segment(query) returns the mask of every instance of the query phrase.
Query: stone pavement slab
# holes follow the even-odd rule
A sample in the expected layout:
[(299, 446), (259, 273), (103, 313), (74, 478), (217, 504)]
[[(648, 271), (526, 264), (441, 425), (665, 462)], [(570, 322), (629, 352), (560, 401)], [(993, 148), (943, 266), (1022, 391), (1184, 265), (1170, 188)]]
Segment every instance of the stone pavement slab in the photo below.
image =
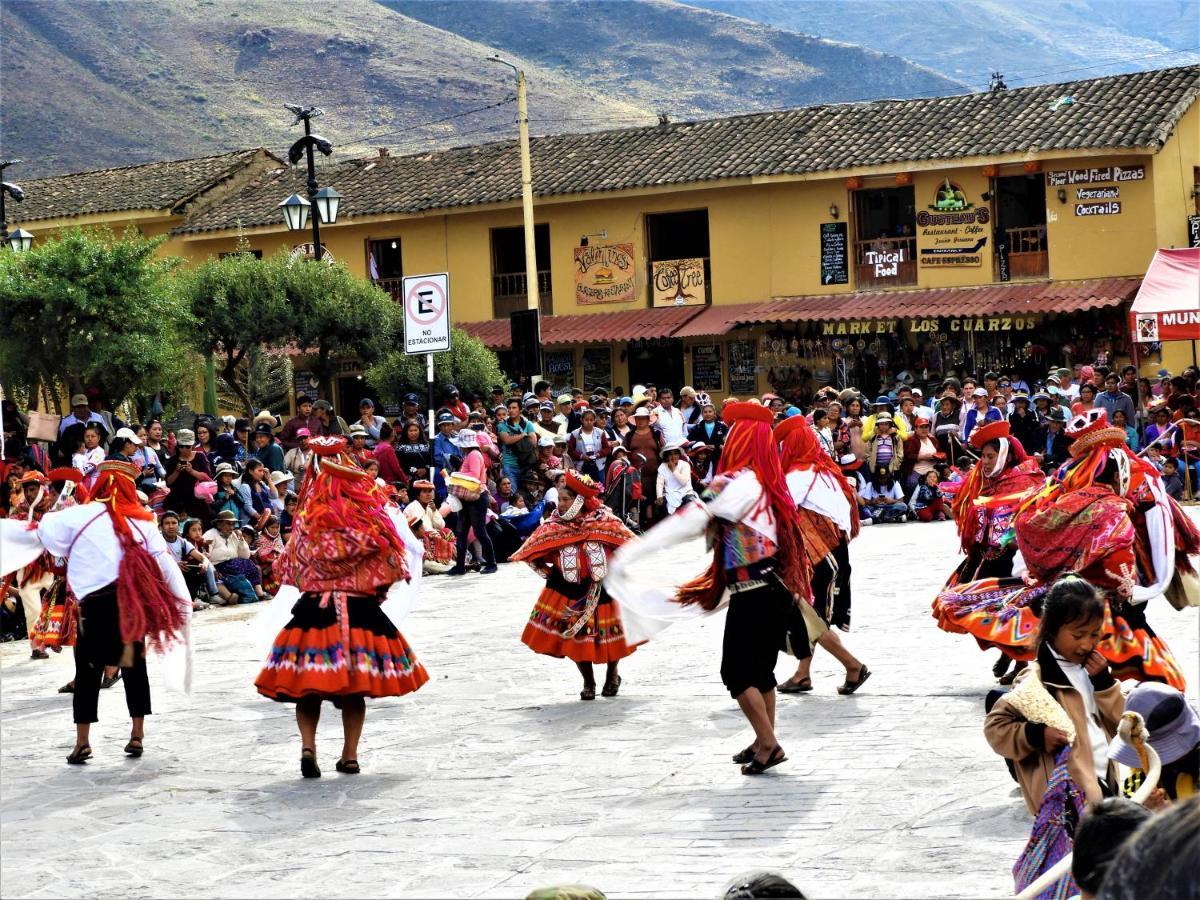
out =
[[(361, 749), (362, 776), (340, 776), (332, 769), (340, 748), (338, 714), (327, 706), (318, 747), (325, 778), (300, 780), (293, 710), (258, 697), (252, 685), (259, 663), (250, 634), (256, 607), (206, 610), (196, 618), (197, 689), (190, 700), (156, 690), (144, 758), (134, 761), (120, 753), (128, 732), (121, 686), (104, 693), (93, 741), (96, 757), (84, 768), (64, 764), (73, 738), (69, 697), (53, 692), (73, 674), (69, 656), (30, 662), (26, 644), (0, 647), (0, 893), (5, 897), (115, 896), (130, 897), (522, 897), (533, 888), (557, 882), (589, 882), (613, 897), (715, 897), (737, 875), (764, 868), (785, 872), (812, 897), (1004, 897), (1011, 891), (1010, 868), (1028, 836), (1029, 819), (1006, 770), (981, 737), (982, 706), (995, 654), (982, 654), (969, 639), (939, 632), (929, 614), (930, 601), (958, 559), (952, 524), (868, 527), (852, 547), (855, 628), (845, 639), (876, 673), (859, 694), (846, 698), (834, 694), (841, 678), (829, 656), (817, 656), (813, 694), (779, 697), (779, 733), (790, 760), (764, 778), (745, 779), (727, 759), (749, 741), (749, 732), (718, 678), (722, 619), (678, 626), (622, 663), (622, 696), (581, 704), (573, 665), (528, 652), (518, 638), (541, 582), (527, 568), (511, 564), (492, 577), (431, 578), (404, 631), (432, 677), (417, 695), (371, 704)], [(1179, 656), (1196, 697), (1200, 611), (1176, 612), (1159, 600), (1148, 615)], [(781, 657), (780, 679), (793, 668)]]

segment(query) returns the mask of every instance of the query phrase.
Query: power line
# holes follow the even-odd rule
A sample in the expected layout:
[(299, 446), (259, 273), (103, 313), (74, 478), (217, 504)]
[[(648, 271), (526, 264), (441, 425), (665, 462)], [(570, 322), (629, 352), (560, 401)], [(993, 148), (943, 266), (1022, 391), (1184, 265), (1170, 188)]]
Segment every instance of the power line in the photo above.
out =
[(1017, 76), (1005, 80), (1016, 81), (1028, 81), (1054, 75), (1060, 75), (1073, 72), (1086, 71), (1102, 68), (1106, 68), (1116, 64), (1139, 61), (1164, 56), (1200, 52), (1200, 46), (1166, 51), (1135, 57), (1114, 57), (1093, 65), (1050, 71), (1024, 76)]
[(366, 143), (380, 138), (403, 133), (414, 129), (426, 127), (447, 122), (488, 110), (494, 109), (516, 101), (516, 96), (508, 96), (501, 100), (482, 106), (440, 118), (406, 126), (392, 131), (351, 139), (346, 143)]

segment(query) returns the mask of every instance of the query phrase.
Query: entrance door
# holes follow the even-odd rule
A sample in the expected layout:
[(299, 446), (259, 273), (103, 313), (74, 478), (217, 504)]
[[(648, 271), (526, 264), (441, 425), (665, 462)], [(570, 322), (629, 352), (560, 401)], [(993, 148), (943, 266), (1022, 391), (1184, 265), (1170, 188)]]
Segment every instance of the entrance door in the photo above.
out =
[(662, 339), (629, 343), (628, 352), (629, 390), (635, 384), (645, 384), (649, 381), (659, 387), (670, 387), (676, 394), (684, 384), (683, 344), (680, 339)]
[[(362, 399), (369, 398), (375, 403), (375, 416), (388, 417), (399, 414), (399, 409), (385, 406), (376, 390), (369, 385), (361, 375), (339, 376), (336, 381), (337, 389), (337, 405), (334, 410), (350, 425), (360, 418), (359, 404)], [(424, 398), (424, 387), (417, 392)]]
[(1046, 228), (1046, 205), (1044, 175), (1035, 174), (994, 178), (993, 183), (994, 206), (996, 215), (996, 254), (997, 280), (1029, 278), (1043, 278), (1048, 276), (1048, 250)]

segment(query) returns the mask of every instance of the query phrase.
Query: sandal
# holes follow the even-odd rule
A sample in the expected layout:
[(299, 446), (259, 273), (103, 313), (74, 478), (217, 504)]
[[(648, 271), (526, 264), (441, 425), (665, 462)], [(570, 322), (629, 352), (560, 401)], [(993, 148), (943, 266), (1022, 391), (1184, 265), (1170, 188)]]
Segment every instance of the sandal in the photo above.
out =
[(605, 697), (616, 697), (622, 682), (622, 678), (618, 675), (614, 681), (606, 681), (601, 693)]
[(755, 753), (753, 744), (731, 757), (734, 764), (744, 765), (753, 761)]
[(772, 768), (786, 761), (787, 758), (781, 746), (776, 745), (766, 762), (760, 762), (757, 758), (753, 758), (748, 764), (743, 766), (741, 770), (743, 775), (760, 775)]
[(101, 689), (107, 689), (112, 687), (121, 677), (121, 671), (118, 669), (115, 675), (111, 676), (103, 676), (101, 683)]
[(596, 690), (594, 685), (583, 688), (580, 693), (580, 699), (584, 701), (593, 701), (596, 697)]
[(806, 677), (797, 681), (790, 679), (777, 687), (777, 692), (785, 694), (795, 694), (809, 692), (813, 691), (813, 684), (810, 677)]
[(359, 774), (361, 770), (357, 760), (352, 759), (350, 760), (338, 760), (335, 767), (338, 772), (352, 775)]
[(130, 756), (136, 758), (142, 756), (144, 751), (143, 742), (143, 738), (131, 736), (130, 740), (124, 748), (124, 752)]
[(866, 664), (861, 664), (859, 674), (856, 680), (851, 681), (848, 677), (842, 686), (837, 687), (837, 693), (844, 696), (853, 695), (872, 674)]
[(73, 765), (83, 765), (92, 755), (92, 750), (89, 744), (86, 744), (74, 750), (66, 759), (67, 763)]
[(74, 681), (72, 681), (67, 683), (58, 689), (56, 693), (63, 694), (73, 694), (75, 689)]
[(321, 771), (316, 761), (315, 750), (307, 748), (302, 748), (301, 767), (302, 778), (317, 778), (321, 777)]

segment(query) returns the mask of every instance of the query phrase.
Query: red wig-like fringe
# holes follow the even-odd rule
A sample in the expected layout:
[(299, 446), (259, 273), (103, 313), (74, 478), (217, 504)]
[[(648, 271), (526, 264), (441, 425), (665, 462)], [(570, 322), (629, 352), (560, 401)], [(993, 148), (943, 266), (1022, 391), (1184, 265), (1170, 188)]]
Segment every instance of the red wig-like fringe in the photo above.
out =
[(850, 506), (851, 512), (851, 537), (856, 537), (860, 530), (856, 494), (839, 465), (824, 451), (811, 427), (796, 427), (784, 434), (781, 444), (782, 461), (781, 466), (785, 474), (791, 471), (813, 467), (819, 474), (826, 474), (840, 487)]

